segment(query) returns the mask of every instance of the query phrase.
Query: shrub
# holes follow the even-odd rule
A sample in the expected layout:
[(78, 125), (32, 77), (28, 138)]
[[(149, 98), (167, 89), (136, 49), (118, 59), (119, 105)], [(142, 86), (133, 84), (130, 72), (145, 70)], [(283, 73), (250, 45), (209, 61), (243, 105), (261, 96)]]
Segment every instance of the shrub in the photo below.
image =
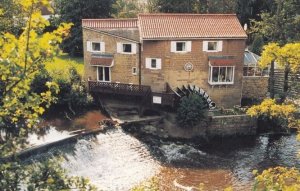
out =
[(278, 167), (273, 167), (275, 168), (270, 168), (266, 170), (265, 170), (260, 174), (258, 174), (256, 170), (252, 174), (256, 175), (255, 180), (255, 184), (253, 189), (254, 191), (259, 190), (273, 190), (292, 191), (296, 190), (295, 191), (300, 189), (300, 173), (298, 169), (294, 168)]
[(208, 109), (207, 104), (199, 95), (193, 94), (189, 94), (191, 95), (182, 98), (179, 105), (177, 112), (177, 120), (180, 126), (184, 127), (184, 128), (188, 127), (192, 127), (199, 123), (200, 121), (208, 119), (207, 118), (207, 113)]
[(255, 105), (250, 108), (247, 110), (247, 114), (253, 117), (258, 117), (259, 120), (267, 122), (267, 124), (271, 126), (272, 127), (291, 127), (298, 123), (297, 122), (298, 120), (294, 118), (294, 115), (297, 110), (294, 104), (286, 104), (288, 103), (281, 104), (277, 104), (275, 100), (273, 99), (266, 99), (259, 105)]
[(82, 110), (82, 108), (87, 106), (91, 104), (93, 101), (92, 97), (89, 95), (82, 81), (80, 76), (77, 71), (74, 67), (71, 67), (68, 72), (68, 77), (66, 78), (65, 76), (61, 78), (55, 79), (57, 80), (56, 82), (59, 86), (60, 87), (60, 91), (58, 97), (58, 101), (57, 105), (61, 105), (62, 106), (66, 105), (75, 115), (75, 110)]

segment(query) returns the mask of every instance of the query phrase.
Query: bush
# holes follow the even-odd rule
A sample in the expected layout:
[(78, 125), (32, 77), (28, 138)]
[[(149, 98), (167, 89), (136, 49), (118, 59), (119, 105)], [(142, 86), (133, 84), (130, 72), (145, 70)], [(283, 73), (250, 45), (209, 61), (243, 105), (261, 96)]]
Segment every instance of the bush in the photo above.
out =
[(73, 113), (77, 110), (82, 110), (82, 108), (87, 106), (91, 104), (93, 101), (92, 97), (89, 95), (82, 81), (80, 76), (77, 71), (74, 67), (71, 67), (68, 72), (68, 75), (67, 80), (65, 76), (61, 78), (57, 79), (56, 83), (58, 84), (60, 88), (60, 92), (59, 92), (57, 105), (63, 106), (66, 105)]
[(247, 110), (247, 114), (253, 117), (258, 117), (258, 121), (263, 123), (261, 124), (266, 125), (267, 125), (265, 128), (269, 126), (273, 128), (274, 129), (279, 128), (296, 127), (298, 124), (299, 120), (295, 118), (295, 113), (297, 110), (294, 104), (290, 104), (286, 103), (282, 104), (277, 104), (275, 100), (273, 99), (266, 99), (259, 105), (255, 105), (250, 108)]
[(199, 95), (193, 94), (189, 94), (191, 95), (182, 98), (179, 105), (177, 112), (177, 120), (180, 126), (184, 127), (184, 128), (188, 127), (192, 127), (199, 123), (201, 121), (203, 121), (207, 119), (207, 113), (208, 109), (207, 104)]

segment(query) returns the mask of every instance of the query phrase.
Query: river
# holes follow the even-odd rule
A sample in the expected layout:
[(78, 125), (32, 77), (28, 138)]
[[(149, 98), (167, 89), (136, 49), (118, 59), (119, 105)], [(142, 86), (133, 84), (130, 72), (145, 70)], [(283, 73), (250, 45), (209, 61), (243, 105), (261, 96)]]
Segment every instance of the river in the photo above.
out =
[[(204, 186), (204, 190), (222, 190), (228, 186), (232, 186), (237, 190), (250, 190), (253, 183), (253, 177), (252, 172), (254, 169), (261, 170), (278, 165), (292, 167), (300, 168), (300, 160), (298, 160), (297, 155), (300, 145), (296, 139), (296, 135), (285, 136), (261, 135), (254, 137), (216, 140), (205, 144), (195, 141), (189, 141), (160, 139), (152, 135), (141, 135), (135, 132), (129, 132), (122, 129), (118, 128), (93, 136), (86, 137), (79, 140), (75, 143), (71, 143), (67, 145), (54, 147), (46, 153), (42, 153), (36, 156), (32, 156), (29, 160), (43, 160), (54, 155), (61, 154), (66, 159), (62, 165), (67, 170), (70, 175), (84, 176), (90, 179), (93, 184), (104, 190), (128, 190), (134, 186), (154, 176), (158, 177), (161, 190), (177, 190), (180, 186), (189, 187), (198, 187), (201, 182)], [(68, 136), (62, 123), (55, 124), (61, 127), (51, 126), (42, 138), (46, 143), (45, 137), (50, 134), (57, 136), (60, 132), (64, 135)], [(36, 142), (36, 137), (32, 135), (31, 140)]]

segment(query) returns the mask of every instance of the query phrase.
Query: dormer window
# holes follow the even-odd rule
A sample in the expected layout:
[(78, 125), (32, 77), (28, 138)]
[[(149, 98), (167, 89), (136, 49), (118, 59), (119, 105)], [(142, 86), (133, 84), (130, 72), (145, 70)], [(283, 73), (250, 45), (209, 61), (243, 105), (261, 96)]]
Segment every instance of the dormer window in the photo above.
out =
[(191, 41), (171, 41), (171, 52), (180, 53), (180, 52), (184, 53), (187, 52), (191, 52)]
[(117, 53), (124, 54), (136, 54), (136, 48), (137, 50), (136, 43), (124, 43), (120, 42), (118, 43), (117, 44)]

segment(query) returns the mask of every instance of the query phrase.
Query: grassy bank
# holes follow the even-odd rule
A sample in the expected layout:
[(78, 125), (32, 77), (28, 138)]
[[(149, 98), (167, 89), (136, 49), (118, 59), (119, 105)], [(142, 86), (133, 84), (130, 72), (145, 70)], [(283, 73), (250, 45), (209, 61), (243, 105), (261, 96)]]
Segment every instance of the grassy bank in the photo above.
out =
[(84, 68), (84, 63), (83, 58), (77, 57), (71, 57), (67, 54), (63, 54), (61, 55), (56, 57), (51, 61), (47, 63), (46, 64), (46, 68), (53, 78), (62, 78), (66, 77), (66, 79), (69, 75), (68, 74), (70, 68), (72, 67), (76, 68), (77, 72), (82, 76), (83, 76)]

